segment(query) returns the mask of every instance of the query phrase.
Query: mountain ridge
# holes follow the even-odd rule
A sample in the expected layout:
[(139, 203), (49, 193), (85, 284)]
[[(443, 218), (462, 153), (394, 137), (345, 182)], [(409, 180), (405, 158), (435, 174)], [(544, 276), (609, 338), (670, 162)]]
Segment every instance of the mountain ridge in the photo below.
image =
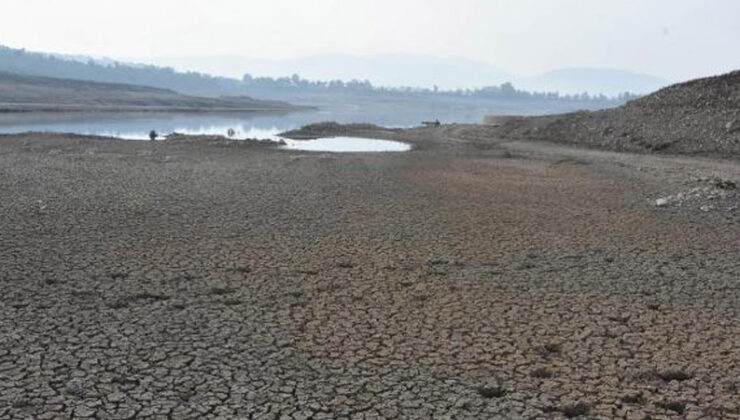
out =
[(218, 74), (220, 69), (228, 69), (220, 73), (224, 76), (239, 77), (246, 73), (256, 77), (290, 77), (294, 74), (313, 80), (367, 80), (377, 86), (408, 86), (424, 88), (431, 88), (436, 85), (441, 89), (451, 90), (480, 88), (510, 82), (518, 88), (541, 92), (558, 92), (568, 94), (580, 94), (584, 92), (614, 96), (626, 92), (642, 94), (648, 93), (670, 84), (667, 80), (641, 72), (619, 69), (584, 67), (558, 69), (530, 76), (518, 76), (484, 62), (457, 57), (434, 57), (421, 55), (396, 53), (367, 56), (356, 56), (348, 54), (328, 54), (289, 59), (258, 59), (236, 56), (182, 57), (161, 57), (148, 60), (153, 64), (173, 66), (180, 69)]

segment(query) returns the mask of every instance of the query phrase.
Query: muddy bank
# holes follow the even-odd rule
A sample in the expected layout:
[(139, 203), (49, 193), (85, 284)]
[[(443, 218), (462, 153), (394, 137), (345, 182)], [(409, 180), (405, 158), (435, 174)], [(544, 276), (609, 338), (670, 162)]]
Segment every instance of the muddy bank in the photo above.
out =
[(346, 136), (351, 136), (360, 137), (364, 134), (370, 134), (374, 135), (379, 133), (388, 136), (404, 132), (400, 129), (393, 129), (382, 127), (372, 124), (341, 124), (334, 122), (322, 122), (304, 126), (300, 128), (278, 134), (282, 137), (297, 140), (309, 140), (323, 137)]
[(479, 127), (462, 125), (371, 134), (415, 144), (412, 152), (376, 154), (310, 153), (219, 142), (142, 142), (34, 134), (0, 138), (0, 418), (324, 418), (606, 418), (738, 418), (740, 276), (737, 212), (721, 206), (705, 212), (696, 204), (657, 206), (655, 200), (699, 187), (721, 188), (714, 178), (738, 182), (740, 171), (735, 163), (699, 158), (624, 154), (481, 136)]

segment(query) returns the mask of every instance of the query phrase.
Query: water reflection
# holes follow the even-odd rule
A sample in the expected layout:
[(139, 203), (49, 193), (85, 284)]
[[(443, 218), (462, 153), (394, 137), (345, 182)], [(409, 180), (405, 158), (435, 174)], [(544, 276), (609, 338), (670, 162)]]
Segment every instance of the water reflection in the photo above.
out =
[(59, 132), (111, 136), (126, 139), (146, 140), (151, 129), (162, 135), (176, 132), (186, 134), (226, 135), (230, 128), (235, 131), (234, 138), (271, 138), (277, 133), (297, 128), (307, 124), (325, 121), (371, 123), (389, 127), (409, 127), (419, 125), (421, 121), (437, 118), (444, 122), (472, 123), (480, 121), (489, 111), (482, 108), (439, 106), (400, 106), (396, 104), (321, 104), (318, 110), (287, 113), (80, 113), (0, 113), (0, 133), (16, 133), (32, 131), (47, 132)]
[(133, 140), (149, 140), (149, 130), (154, 130), (163, 136), (174, 132), (193, 135), (227, 135), (230, 128), (234, 130), (234, 138), (240, 139), (251, 138), (271, 138), (277, 133), (298, 127), (284, 115), (228, 114), (193, 113), (179, 114), (139, 113), (114, 114), (100, 113), (29, 113), (27, 114), (0, 114), (0, 133), (15, 133), (32, 131), (45, 132), (59, 132), (116, 137)]
[(329, 138), (321, 138), (310, 140), (298, 140), (282, 139), (287, 143), (283, 147), (287, 149), (310, 151), (333, 152), (398, 152), (407, 151), (411, 149), (410, 145), (401, 142), (366, 138), (344, 137), (331, 137)]
[(525, 102), (470, 100), (464, 101), (450, 100), (428, 101), (406, 97), (391, 101), (368, 98), (347, 97), (342, 101), (316, 98), (306, 99), (305, 104), (298, 100), (293, 103), (317, 106), (316, 110), (286, 113), (129, 113), (0, 113), (0, 133), (15, 133), (32, 131), (59, 132), (112, 136), (127, 139), (148, 139), (149, 130), (154, 130), (161, 135), (177, 132), (187, 134), (226, 135), (230, 128), (235, 130), (234, 138), (271, 138), (277, 133), (297, 128), (307, 124), (326, 121), (335, 121), (341, 123), (371, 123), (388, 127), (407, 127), (418, 126), (421, 121), (438, 119), (444, 123), (478, 123), (488, 114), (514, 114), (521, 115), (571, 111), (574, 104), (567, 102), (535, 104)]

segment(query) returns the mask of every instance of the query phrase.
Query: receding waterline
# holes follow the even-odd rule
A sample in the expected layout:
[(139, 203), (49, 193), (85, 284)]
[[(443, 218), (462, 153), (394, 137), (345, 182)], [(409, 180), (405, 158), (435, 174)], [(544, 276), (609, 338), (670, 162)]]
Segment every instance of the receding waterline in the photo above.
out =
[(219, 136), (233, 140), (268, 139), (287, 143), (280, 149), (285, 150), (327, 152), (400, 152), (411, 150), (411, 146), (401, 142), (369, 138), (339, 137), (330, 137), (311, 140), (292, 140), (279, 137), (279, 133), (291, 130), (316, 121), (316, 113), (282, 115), (278, 116), (269, 115), (197, 114), (125, 114), (118, 115), (101, 114), (47, 114), (39, 113), (27, 115), (0, 115), (0, 133), (48, 132), (53, 133), (70, 133), (118, 138), (125, 140), (149, 140), (150, 131), (154, 130), (158, 136), (157, 140), (162, 140), (175, 133), (193, 136)]
[(299, 140), (283, 139), (286, 144), (282, 149), (323, 152), (403, 152), (411, 149), (411, 145), (402, 142), (369, 138), (351, 137), (343, 137), (332, 137), (320, 138), (309, 140)]

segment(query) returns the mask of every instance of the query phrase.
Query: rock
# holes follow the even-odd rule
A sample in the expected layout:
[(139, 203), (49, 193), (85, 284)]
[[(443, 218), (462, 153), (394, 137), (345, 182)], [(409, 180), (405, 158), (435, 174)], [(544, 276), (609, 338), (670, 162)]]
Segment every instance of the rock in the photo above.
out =
[(740, 128), (740, 124), (738, 124), (738, 120), (734, 118), (734, 120), (728, 122), (725, 126), (727, 132), (731, 133), (738, 130)]
[(735, 182), (728, 180), (719, 178), (715, 178), (711, 181), (716, 188), (724, 190), (733, 190), (737, 189), (737, 185)]
[(91, 417), (97, 412), (93, 409), (89, 408), (85, 406), (78, 406), (75, 411), (75, 416), (81, 418), (86, 418)]
[(713, 208), (713, 206), (711, 205), (704, 205), (700, 207), (700, 210), (704, 212), (708, 212), (712, 210)]
[(84, 385), (80, 382), (76, 381), (72, 381), (65, 387), (65, 392), (70, 395), (77, 396), (81, 396), (85, 394), (85, 390)]
[(655, 206), (660, 207), (665, 207), (669, 205), (668, 199), (664, 198), (660, 198), (655, 201)]
[(123, 401), (126, 397), (126, 395), (120, 392), (115, 392), (109, 395), (108, 396), (108, 401), (115, 403)]

